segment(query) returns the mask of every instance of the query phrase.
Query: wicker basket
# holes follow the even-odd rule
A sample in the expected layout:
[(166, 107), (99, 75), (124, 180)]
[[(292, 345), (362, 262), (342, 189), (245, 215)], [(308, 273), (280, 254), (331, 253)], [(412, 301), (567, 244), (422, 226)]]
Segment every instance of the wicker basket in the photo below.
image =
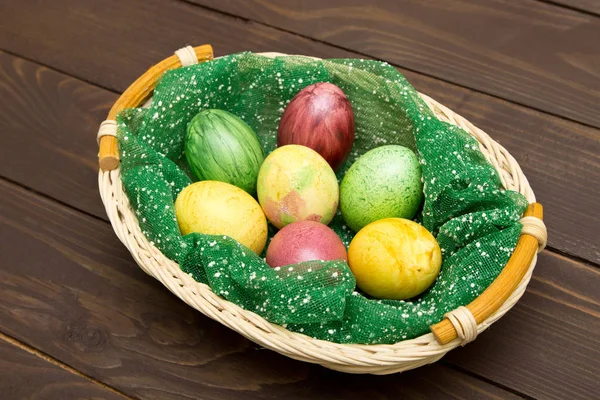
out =
[(262, 346), (298, 360), (319, 364), (332, 369), (352, 373), (386, 374), (408, 370), (437, 361), (449, 351), (472, 340), (514, 306), (524, 292), (537, 260), (536, 253), (546, 245), (546, 230), (542, 220), (542, 210), (518, 164), (508, 152), (485, 133), (463, 118), (429, 97), (421, 94), (422, 98), (440, 119), (459, 126), (477, 139), (484, 154), (500, 174), (504, 187), (522, 193), (531, 204), (521, 221), (524, 226), (516, 249), (502, 272), (487, 290), (470, 304), (448, 313), (444, 319), (431, 327), (432, 332), (417, 338), (390, 345), (339, 344), (311, 338), (302, 334), (291, 332), (278, 325), (272, 324), (253, 312), (245, 310), (213, 293), (209, 286), (199, 283), (182, 271), (177, 264), (163, 255), (158, 249), (151, 245), (143, 234), (123, 188), (120, 174), (115, 121), (116, 114), (124, 108), (141, 106), (150, 98), (157, 80), (166, 70), (212, 59), (212, 48), (206, 45), (195, 48), (189, 47), (178, 50), (174, 55), (154, 66), (129, 87), (113, 106), (106, 121), (102, 123), (98, 135), (100, 150), (99, 188), (108, 216), (117, 235), (143, 270), (161, 282), (173, 293), (192, 307)]

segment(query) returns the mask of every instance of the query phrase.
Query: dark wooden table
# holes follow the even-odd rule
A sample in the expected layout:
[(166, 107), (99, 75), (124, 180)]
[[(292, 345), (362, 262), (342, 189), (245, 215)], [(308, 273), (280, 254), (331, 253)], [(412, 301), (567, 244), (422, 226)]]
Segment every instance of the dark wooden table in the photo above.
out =
[[(600, 396), (600, 9), (598, 0), (374, 0), (302, 1), (270, 0), (221, 1), (217, 0), (32, 0), (22, 1), (0, 0), (0, 382), (0, 399), (133, 399), (228, 399), (307, 398), (394, 399), (497, 398), (590, 399)], [(112, 231), (98, 194), (95, 132), (120, 92), (151, 65), (186, 44), (213, 44), (217, 56), (242, 51), (275, 51), (324, 57), (355, 57), (384, 59), (404, 73), (417, 89), (437, 99), (488, 132), (517, 158), (544, 208), (550, 237), (548, 249), (541, 253), (531, 284), (519, 304), (473, 343), (452, 352), (435, 365), (392, 376), (346, 375), (292, 360), (260, 348), (190, 308), (139, 269)]]

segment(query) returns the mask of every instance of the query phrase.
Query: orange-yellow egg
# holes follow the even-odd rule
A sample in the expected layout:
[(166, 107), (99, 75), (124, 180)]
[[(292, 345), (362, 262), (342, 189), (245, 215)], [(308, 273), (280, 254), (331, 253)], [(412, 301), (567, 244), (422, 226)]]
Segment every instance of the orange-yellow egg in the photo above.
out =
[(440, 248), (435, 238), (426, 228), (410, 220), (398, 218), (387, 218), (370, 223), (359, 231), (355, 236), (348, 249), (348, 259), (349, 265), (355, 277), (359, 288), (375, 298), (400, 300), (412, 298), (420, 294), (430, 287), (437, 277), (441, 266), (442, 260)]
[(215, 181), (199, 181), (185, 188), (178, 196), (175, 203), (175, 211), (178, 224), (183, 235), (195, 232), (214, 235), (226, 235), (236, 240), (258, 254), (262, 252), (266, 243), (267, 235), (267, 223), (266, 218), (258, 202), (244, 190), (227, 183)]

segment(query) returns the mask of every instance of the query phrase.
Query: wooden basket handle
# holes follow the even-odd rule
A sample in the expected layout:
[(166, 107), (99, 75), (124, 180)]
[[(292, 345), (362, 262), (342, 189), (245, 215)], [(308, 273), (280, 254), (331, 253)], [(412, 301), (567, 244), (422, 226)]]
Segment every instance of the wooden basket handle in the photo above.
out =
[[(473, 320), (475, 324), (469, 328), (476, 333), (476, 327), (498, 310), (515, 290), (527, 272), (535, 254), (541, 246), (545, 246), (545, 228), (540, 235), (544, 236), (540, 239), (523, 229), (516, 247), (508, 262), (499, 275), (486, 290), (466, 307), (470, 314), (464, 314), (464, 308), (459, 308), (468, 319)], [(439, 343), (443, 345), (452, 341), (459, 336), (456, 328), (449, 318), (445, 317), (442, 321), (431, 326), (431, 330)], [(531, 203), (525, 213), (523, 217), (535, 217), (541, 221), (543, 217), (543, 206), (538, 203)]]
[[(118, 113), (123, 109), (141, 106), (151, 95), (159, 78), (168, 70), (178, 68), (182, 66), (180, 56), (174, 55), (157, 64), (152, 67), (125, 90), (125, 91), (114, 104), (109, 113), (107, 119), (108, 124), (102, 125), (112, 125), (113, 130), (116, 126), (114, 121)], [(117, 141), (115, 136), (109, 135), (99, 135), (99, 166), (104, 171), (116, 169), (119, 165), (119, 154)], [(213, 59), (213, 49), (209, 44), (192, 48), (199, 63), (211, 60)], [(101, 125), (101, 132), (103, 128)]]

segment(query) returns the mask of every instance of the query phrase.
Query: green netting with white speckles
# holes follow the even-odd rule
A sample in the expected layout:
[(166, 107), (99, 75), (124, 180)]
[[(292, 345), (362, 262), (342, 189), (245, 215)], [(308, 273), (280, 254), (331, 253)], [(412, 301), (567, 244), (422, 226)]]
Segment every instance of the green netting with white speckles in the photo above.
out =
[[(518, 221), (528, 202), (520, 194), (503, 189), (496, 171), (484, 158), (476, 141), (461, 129), (438, 120), (403, 76), (389, 64), (373, 61), (349, 59), (319, 61), (301, 57), (268, 58), (250, 53), (241, 53), (165, 73), (155, 91), (150, 108), (125, 110), (118, 117), (122, 180), (143, 232), (156, 247), (199, 282), (207, 283), (216, 293), (248, 310), (252, 310), (269, 321), (316, 338), (342, 343), (392, 343), (426, 334), (430, 325), (441, 320), (446, 312), (471, 302), (494, 280), (508, 260), (517, 242), (521, 228)], [(345, 262), (311, 262), (285, 267), (278, 271), (269, 267), (262, 258), (228, 237), (197, 234), (181, 235), (175, 218), (174, 202), (179, 192), (193, 181), (183, 153), (186, 127), (194, 115), (203, 109), (218, 108), (237, 114), (255, 130), (267, 154), (275, 148), (278, 122), (286, 105), (298, 91), (308, 85), (323, 81), (334, 83), (344, 91), (352, 104), (355, 115), (356, 140), (350, 157), (338, 174), (341, 178), (351, 163), (368, 150), (384, 144), (398, 144), (416, 150), (422, 166), (425, 202), (418, 220), (436, 236), (443, 253), (443, 263), (440, 275), (432, 287), (420, 297), (407, 301), (385, 301), (371, 299), (357, 291), (351, 271)], [(330, 225), (348, 246), (353, 235), (338, 214)]]

